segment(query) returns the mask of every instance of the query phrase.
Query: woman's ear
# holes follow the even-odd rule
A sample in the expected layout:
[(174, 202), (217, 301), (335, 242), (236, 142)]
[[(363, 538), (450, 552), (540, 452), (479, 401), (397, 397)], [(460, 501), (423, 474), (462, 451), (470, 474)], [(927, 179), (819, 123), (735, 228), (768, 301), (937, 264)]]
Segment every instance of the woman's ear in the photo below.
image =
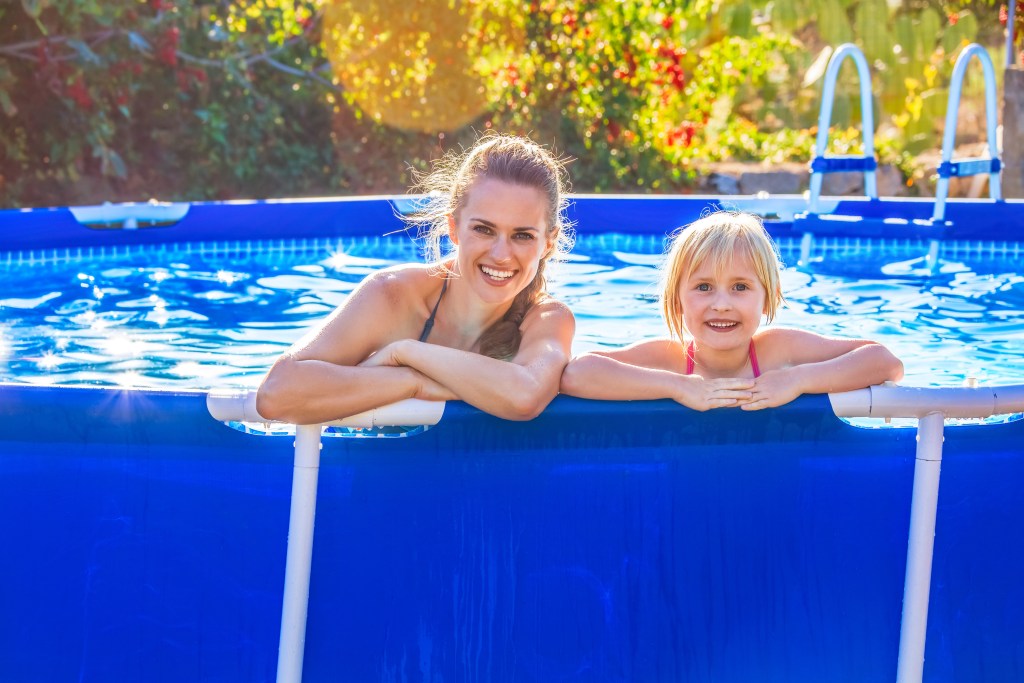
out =
[(458, 246), (458, 239), (457, 235), (456, 222), (453, 214), (448, 214), (447, 218), (448, 220), (448, 236), (453, 245)]
[(547, 237), (546, 242), (546, 247), (542, 255), (541, 259), (545, 260), (549, 258), (554, 250), (555, 245), (557, 237), (553, 234)]

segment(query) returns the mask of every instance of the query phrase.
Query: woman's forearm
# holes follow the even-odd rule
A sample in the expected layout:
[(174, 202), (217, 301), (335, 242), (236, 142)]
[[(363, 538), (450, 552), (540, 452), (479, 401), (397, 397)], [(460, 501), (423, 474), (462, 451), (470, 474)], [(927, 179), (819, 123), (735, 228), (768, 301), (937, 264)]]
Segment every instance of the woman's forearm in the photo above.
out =
[(360, 367), (344, 366), (317, 360), (302, 360), (286, 357), (275, 363), (259, 387), (257, 395), (257, 412), (266, 419), (302, 424), (312, 424), (339, 419), (417, 395), (418, 383), (417, 373), (410, 368), (396, 367)]
[(491, 358), (476, 353), (408, 340), (395, 349), (395, 362), (412, 368), (449, 389), (462, 400), (484, 411), (509, 420), (527, 420), (537, 416), (550, 402), (558, 392), (558, 381), (566, 360), (556, 351), (528, 365)]

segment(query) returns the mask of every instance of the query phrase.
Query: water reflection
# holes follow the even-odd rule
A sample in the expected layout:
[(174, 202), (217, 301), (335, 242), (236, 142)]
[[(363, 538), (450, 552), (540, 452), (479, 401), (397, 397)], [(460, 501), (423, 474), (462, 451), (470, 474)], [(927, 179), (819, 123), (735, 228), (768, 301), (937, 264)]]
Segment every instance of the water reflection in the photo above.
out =
[[(26, 266), (0, 271), (0, 292), (18, 294), (0, 299), (0, 381), (204, 388), (229, 385), (254, 387), (273, 359), (345, 300), (366, 274), (378, 268), (418, 258), (414, 243), (404, 238), (301, 253), (281, 252), (223, 256), (207, 253), (189, 256), (143, 255), (106, 260), (101, 267), (83, 267), (82, 263)], [(787, 268), (781, 276), (787, 303), (773, 324), (806, 328), (828, 335), (882, 339), (906, 362), (906, 384), (959, 386), (967, 376), (989, 384), (1024, 383), (1024, 278), (1007, 259), (945, 261), (935, 270), (922, 269), (916, 259), (887, 259), (875, 249), (870, 259), (846, 256), (820, 260), (807, 269)], [(571, 258), (552, 269), (552, 292), (570, 305), (577, 317), (576, 353), (667, 334), (657, 299), (664, 244), (659, 238), (581, 237)]]

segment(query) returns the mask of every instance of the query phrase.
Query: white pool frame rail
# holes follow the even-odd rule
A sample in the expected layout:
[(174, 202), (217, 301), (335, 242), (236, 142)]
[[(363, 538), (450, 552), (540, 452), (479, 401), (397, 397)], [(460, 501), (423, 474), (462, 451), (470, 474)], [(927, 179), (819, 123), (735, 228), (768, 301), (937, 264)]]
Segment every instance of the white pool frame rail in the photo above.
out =
[[(439, 423), (446, 403), (408, 399), (341, 420), (321, 424), (295, 425), (294, 462), (277, 674), (277, 683), (300, 683), (302, 676), (314, 528), (322, 429), (325, 425), (355, 428), (368, 428), (384, 426), (433, 425)], [(256, 408), (256, 391), (210, 391), (207, 396), (207, 409), (216, 420), (227, 422), (272, 423), (260, 416)]]
[(935, 527), (945, 418), (980, 418), (1024, 412), (1024, 385), (965, 388), (927, 388), (884, 385), (855, 391), (828, 395), (834, 412), (840, 417), (918, 418), (917, 438), (899, 651), (896, 683), (918, 683), (922, 682)]
[[(918, 429), (896, 683), (918, 683), (922, 682), (936, 515), (945, 418), (982, 418), (1024, 412), (1024, 385), (960, 388), (936, 388), (883, 385), (828, 396), (837, 417), (917, 418)], [(436, 425), (443, 415), (445, 403), (409, 399), (326, 424), (296, 425), (294, 466), (277, 675), (277, 683), (300, 683), (302, 674), (322, 427), (327, 426), (362, 427)], [(207, 397), (207, 408), (214, 419), (224, 422), (271, 423), (257, 413), (255, 391), (211, 391)]]

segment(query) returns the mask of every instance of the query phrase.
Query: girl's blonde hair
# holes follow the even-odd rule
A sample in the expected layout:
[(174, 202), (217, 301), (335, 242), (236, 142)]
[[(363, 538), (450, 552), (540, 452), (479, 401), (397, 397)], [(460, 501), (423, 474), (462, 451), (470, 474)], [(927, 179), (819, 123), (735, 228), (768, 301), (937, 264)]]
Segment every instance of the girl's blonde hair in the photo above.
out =
[(474, 147), (462, 154), (450, 152), (435, 163), (430, 173), (419, 176), (413, 190), (426, 194), (422, 207), (406, 219), (419, 227), (427, 258), (450, 275), (448, 262), (458, 249), (447, 240), (450, 216), (457, 218), (475, 181), (487, 178), (540, 190), (547, 200), (547, 238), (552, 240), (552, 248), (541, 258), (534, 280), (517, 295), (505, 316), (485, 331), (480, 338), (481, 354), (497, 358), (510, 358), (517, 352), (521, 339), (519, 328), (529, 309), (546, 295), (547, 281), (544, 270), (548, 261), (562, 260), (572, 247), (573, 238), (570, 224), (565, 215), (569, 185), (565, 161), (539, 145), (523, 137), (488, 132), (482, 136)]
[(717, 211), (677, 230), (672, 234), (667, 263), (663, 272), (662, 311), (672, 336), (682, 342), (687, 331), (684, 323), (682, 303), (679, 292), (680, 283), (687, 281), (697, 269), (707, 262), (717, 270), (726, 266), (740, 248), (751, 257), (756, 276), (766, 292), (764, 311), (769, 323), (784, 302), (780, 281), (781, 260), (775, 245), (757, 216), (739, 212)]

